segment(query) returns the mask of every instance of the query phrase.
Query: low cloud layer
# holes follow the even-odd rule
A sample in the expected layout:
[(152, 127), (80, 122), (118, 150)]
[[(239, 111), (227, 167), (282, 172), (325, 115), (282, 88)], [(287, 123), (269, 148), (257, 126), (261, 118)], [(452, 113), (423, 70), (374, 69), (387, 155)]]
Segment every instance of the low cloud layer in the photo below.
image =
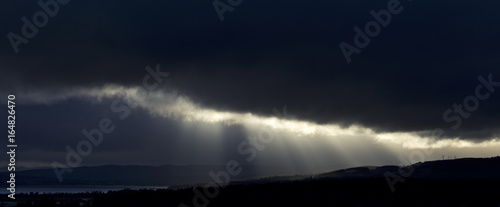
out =
[[(398, 164), (398, 156), (410, 154), (416, 150), (430, 152), (422, 160), (438, 159), (442, 152), (460, 156), (493, 156), (500, 143), (498, 138), (481, 142), (462, 140), (458, 138), (426, 137), (430, 132), (381, 133), (361, 125), (342, 126), (337, 124), (319, 124), (305, 120), (297, 119), (288, 108), (272, 108), (266, 116), (213, 109), (194, 102), (188, 97), (166, 91), (153, 91), (144, 95), (139, 93), (140, 89), (115, 86), (111, 86), (75, 91), (65, 94), (49, 94), (40, 102), (37, 95), (27, 94), (23, 97), (33, 98), (24, 102), (28, 102), (27, 106), (42, 108), (46, 111), (52, 109), (56, 112), (74, 113), (76, 108), (84, 108), (95, 115), (84, 115), (85, 111), (58, 119), (49, 119), (47, 123), (63, 122), (54, 129), (61, 129), (54, 131), (39, 129), (45, 126), (38, 117), (30, 123), (20, 125), (32, 129), (26, 134), (27, 140), (23, 142), (23, 151), (30, 151), (30, 156), (48, 150), (52, 151), (47, 155), (39, 155), (38, 159), (28, 158), (24, 166), (47, 166), (50, 160), (61, 162), (67, 146), (76, 146), (77, 141), (86, 139), (81, 130), (89, 131), (98, 127), (99, 120), (103, 118), (110, 119), (117, 130), (105, 136), (103, 146), (97, 146), (91, 157), (84, 163), (88, 165), (103, 164), (110, 159), (115, 163), (155, 164), (174, 163), (179, 164), (222, 163), (229, 159), (243, 160), (247, 157), (239, 151), (252, 146), (250, 139), (273, 139), (269, 143), (265, 142), (260, 144), (257, 162), (251, 164), (276, 165), (286, 163), (299, 166), (301, 170), (318, 171), (323, 166), (350, 166), (376, 164)], [(44, 140), (51, 140), (50, 144)]]

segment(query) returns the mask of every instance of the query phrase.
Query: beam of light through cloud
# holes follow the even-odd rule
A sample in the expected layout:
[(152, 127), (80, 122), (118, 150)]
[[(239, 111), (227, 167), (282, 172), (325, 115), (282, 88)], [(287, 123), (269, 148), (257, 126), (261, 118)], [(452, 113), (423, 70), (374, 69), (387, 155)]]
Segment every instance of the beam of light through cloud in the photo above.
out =
[[(144, 95), (138, 88), (113, 85), (106, 85), (101, 88), (79, 89), (70, 90), (57, 93), (51, 92), (29, 93), (19, 96), (24, 98), (23, 102), (42, 104), (49, 104), (75, 98), (87, 99), (94, 103), (98, 103), (106, 99), (125, 99), (136, 104), (147, 111), (152, 115), (184, 122), (186, 126), (199, 126), (191, 129), (209, 132), (210, 137), (219, 137), (223, 127), (234, 125), (243, 126), (249, 136), (254, 135), (262, 128), (272, 129), (278, 136), (276, 141), (280, 146), (269, 146), (269, 150), (265, 150), (259, 155), (259, 159), (275, 157), (287, 157), (292, 155), (297, 156), (309, 165), (325, 165), (333, 159), (342, 160), (353, 165), (362, 165), (382, 161), (374, 164), (388, 164), (377, 156), (388, 157), (407, 153), (413, 149), (426, 148), (450, 150), (455, 154), (462, 156), (476, 155), (484, 148), (491, 148), (500, 147), (500, 140), (496, 139), (480, 142), (474, 142), (457, 138), (451, 139), (438, 139), (421, 135), (417, 132), (401, 132), (383, 133), (358, 125), (352, 125), (348, 127), (342, 127), (337, 124), (318, 124), (308, 121), (293, 119), (283, 119), (274, 117), (270, 109), (270, 116), (263, 116), (250, 113), (240, 113), (211, 109), (193, 102), (190, 98), (173, 91), (155, 91)], [(214, 138), (213, 142), (221, 149), (223, 140)], [(489, 156), (493, 152), (489, 151), (478, 155)], [(471, 151), (465, 151), (461, 154), (461, 149), (475, 149)], [(391, 164), (398, 164), (394, 160)], [(294, 161), (299, 159), (295, 156)]]

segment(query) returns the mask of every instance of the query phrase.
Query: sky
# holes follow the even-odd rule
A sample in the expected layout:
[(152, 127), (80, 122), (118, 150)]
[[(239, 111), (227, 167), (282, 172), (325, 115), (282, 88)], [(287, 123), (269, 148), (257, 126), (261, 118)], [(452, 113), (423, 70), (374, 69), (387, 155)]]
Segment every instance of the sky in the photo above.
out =
[[(51, 167), (55, 162), (68, 165), (67, 156), (70, 151), (80, 149), (82, 160), (76, 166), (104, 165), (223, 164), (234, 159), (243, 164), (264, 165), (287, 165), (313, 170), (325, 166), (388, 165), (440, 159), (444, 156), (456, 157), (489, 157), (499, 155), (500, 53), (496, 48), (500, 42), (500, 16), (496, 10), (500, 2), (397, 0), (311, 1), (280, 0), (152, 1), (90, 1), (64, 0), (20, 1), (8, 0), (0, 10), (1, 32), (4, 36), (0, 42), (0, 94), (6, 103), (8, 94), (16, 95), (16, 124), (19, 166), (28, 168)], [(89, 136), (94, 138), (91, 151), (83, 145), (90, 142)], [(7, 166), (7, 159), (1, 159), (2, 166)]]

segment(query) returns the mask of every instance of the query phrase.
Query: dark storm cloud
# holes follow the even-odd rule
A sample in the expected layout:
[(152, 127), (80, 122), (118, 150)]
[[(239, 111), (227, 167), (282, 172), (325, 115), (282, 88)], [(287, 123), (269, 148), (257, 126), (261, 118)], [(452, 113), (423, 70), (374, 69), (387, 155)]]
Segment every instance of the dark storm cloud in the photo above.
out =
[[(390, 24), (381, 31), (360, 54), (353, 54), (351, 64), (347, 63), (339, 47), (340, 42), (353, 43), (355, 25), (361, 28), (374, 18), (368, 12), (387, 8), (387, 1), (340, 1), (245, 1), (232, 12), (225, 13), (224, 23), (220, 21), (210, 1), (187, 2), (183, 1), (146, 2), (128, 1), (73, 1), (61, 6), (58, 14), (50, 20), (28, 44), (20, 46), (19, 54), (15, 54), (7, 38), (1, 42), (2, 92), (32, 91), (97, 86), (109, 83), (132, 86), (138, 85), (145, 74), (144, 66), (160, 63), (163, 71), (168, 71), (171, 75), (163, 87), (173, 88), (205, 106), (223, 110), (257, 113), (268, 116), (272, 107), (287, 105), (298, 118), (321, 123), (361, 124), (384, 132), (430, 130), (439, 127), (445, 129), (448, 135), (471, 139), (492, 138), (499, 125), (500, 92), (496, 91), (487, 99), (479, 103), (479, 108), (455, 130), (449, 129), (455, 123), (443, 121), (443, 113), (455, 103), (462, 104), (467, 96), (474, 95), (479, 76), (487, 78), (491, 73), (494, 81), (500, 81), (498, 49), (500, 30), (500, 17), (492, 8), (498, 8), (500, 3), (492, 1), (477, 3), (450, 1), (400, 1), (404, 9), (400, 14), (392, 15)], [(11, 32), (20, 34), (22, 15), (30, 18), (39, 8), (35, 2), (22, 2), (10, 1), (0, 16), (3, 22), (2, 35)]]

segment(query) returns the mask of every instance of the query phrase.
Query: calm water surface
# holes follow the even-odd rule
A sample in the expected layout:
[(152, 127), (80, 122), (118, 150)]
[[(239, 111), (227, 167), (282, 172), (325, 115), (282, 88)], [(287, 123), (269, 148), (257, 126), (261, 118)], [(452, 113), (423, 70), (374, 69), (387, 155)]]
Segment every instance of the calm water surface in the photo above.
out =
[(45, 193), (75, 193), (92, 192), (97, 191), (101, 192), (116, 191), (126, 189), (138, 190), (141, 189), (148, 189), (152, 190), (161, 189), (167, 189), (169, 186), (84, 186), (78, 185), (80, 186), (16, 186), (16, 193), (28, 193), (32, 192)]

